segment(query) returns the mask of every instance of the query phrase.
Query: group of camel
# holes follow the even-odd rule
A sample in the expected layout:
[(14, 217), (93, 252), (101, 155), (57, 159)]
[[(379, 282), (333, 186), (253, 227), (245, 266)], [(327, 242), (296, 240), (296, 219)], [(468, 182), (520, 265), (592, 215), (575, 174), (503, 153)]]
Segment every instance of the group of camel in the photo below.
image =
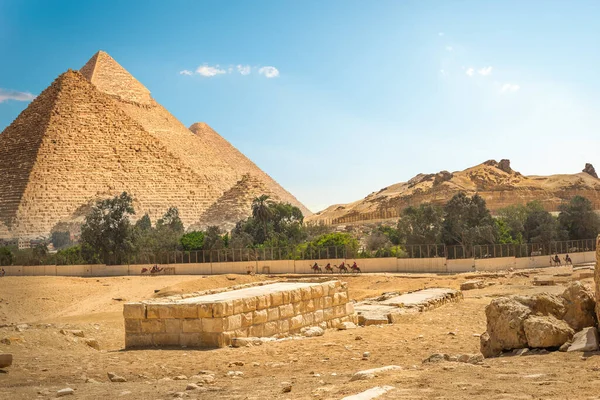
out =
[[(330, 262), (324, 267), (325, 273), (329, 273), (334, 274), (334, 268), (338, 270), (338, 273), (346, 273), (350, 272), (355, 273), (361, 273), (361, 271), (356, 262), (356, 261), (349, 267), (347, 267), (345, 261), (338, 265), (334, 265), (332, 266)], [(323, 273), (323, 269), (319, 266), (317, 262), (316, 262), (310, 267), (314, 273)]]

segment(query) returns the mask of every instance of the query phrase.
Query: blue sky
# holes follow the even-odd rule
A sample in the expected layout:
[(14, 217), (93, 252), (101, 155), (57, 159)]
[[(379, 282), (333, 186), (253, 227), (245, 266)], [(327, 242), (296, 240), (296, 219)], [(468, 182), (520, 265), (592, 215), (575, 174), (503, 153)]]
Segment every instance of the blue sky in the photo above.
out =
[(56, 1), (0, 1), (0, 129), (4, 129), (27, 105), (30, 98), (40, 92), (68, 68), (78, 69), (99, 49), (105, 50), (152, 91), (152, 96), (187, 126), (204, 120), (315, 212), (333, 203), (349, 202), (420, 173), (461, 170), (489, 159), (511, 158), (513, 168), (525, 174), (576, 173), (589, 161), (600, 170), (600, 50), (600, 1), (344, 1)]

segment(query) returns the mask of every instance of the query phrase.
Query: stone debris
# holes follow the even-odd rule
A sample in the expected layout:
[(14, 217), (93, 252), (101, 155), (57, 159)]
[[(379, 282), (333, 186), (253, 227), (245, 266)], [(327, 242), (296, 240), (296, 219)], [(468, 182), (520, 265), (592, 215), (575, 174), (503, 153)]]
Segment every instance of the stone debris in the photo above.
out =
[(376, 298), (367, 299), (354, 305), (354, 309), (358, 315), (358, 324), (362, 326), (380, 325), (397, 323), (404, 314), (430, 310), (441, 306), (447, 303), (460, 301), (463, 297), (462, 292), (454, 289), (436, 288), (430, 288), (409, 293), (399, 294), (396, 292), (388, 292)]
[(478, 289), (482, 288), (486, 286), (484, 281), (482, 280), (471, 280), (463, 282), (460, 286), (460, 290), (462, 291), (469, 290)]
[(535, 286), (552, 286), (556, 285), (556, 282), (553, 276), (537, 276), (533, 278), (532, 284)]
[(288, 393), (292, 391), (292, 383), (290, 382), (281, 382), (282, 390), (283, 393)]
[(386, 393), (391, 391), (395, 389), (395, 387), (386, 385), (387, 386), (377, 386), (357, 394), (345, 397), (341, 400), (370, 400), (375, 399), (381, 396)]
[(541, 293), (531, 296), (516, 296), (495, 298), (486, 308), (487, 330), (480, 338), (481, 353), (486, 357), (498, 356), (504, 351), (523, 348), (560, 348), (565, 342), (570, 342), (573, 337), (574, 332), (580, 330), (582, 325), (590, 324), (595, 325), (596, 321), (594, 312), (593, 295), (591, 291), (579, 282), (575, 281), (570, 283), (560, 297), (546, 293)]
[(338, 330), (342, 330), (355, 329), (357, 328), (357, 325), (353, 322), (341, 322), (337, 327)]
[(74, 390), (71, 388), (63, 388), (65, 389), (58, 390), (56, 396), (59, 397), (70, 395), (74, 395)]
[(390, 365), (388, 366), (359, 371), (354, 374), (350, 380), (350, 381), (365, 380), (372, 379), (376, 377), (391, 371), (401, 370), (402, 367), (394, 365)]
[(576, 333), (573, 337), (572, 344), (568, 347), (567, 351), (570, 352), (578, 351), (581, 352), (587, 352), (598, 351), (599, 347), (599, 339), (598, 330), (594, 327), (588, 327)]
[(453, 362), (457, 362), (471, 364), (476, 365), (482, 363), (484, 359), (483, 355), (479, 353), (475, 354), (469, 354), (451, 355), (443, 353), (434, 353), (422, 362), (425, 364), (428, 363), (435, 363), (444, 361)]
[(306, 328), (301, 329), (301, 334), (306, 337), (312, 337), (323, 336), (325, 333), (324, 329), (321, 328), (317, 326), (314, 327)]
[(227, 376), (230, 377), (240, 377), (244, 375), (245, 374), (241, 371), (228, 371)]
[(69, 334), (74, 336), (83, 338), (85, 335), (83, 331), (81, 330), (71, 330), (61, 329), (59, 332), (64, 335), (69, 335)]
[(0, 353), (0, 368), (5, 368), (11, 366), (13, 361), (13, 355), (9, 353)]
[(111, 372), (109, 372), (107, 373), (108, 379), (112, 382), (127, 382), (126, 378), (119, 376)]
[(186, 380), (189, 378), (185, 375), (178, 375), (180, 376), (176, 376), (172, 379), (176, 381), (181, 380)]
[(201, 387), (200, 386), (194, 383), (188, 383), (186, 387), (186, 390), (197, 390)]

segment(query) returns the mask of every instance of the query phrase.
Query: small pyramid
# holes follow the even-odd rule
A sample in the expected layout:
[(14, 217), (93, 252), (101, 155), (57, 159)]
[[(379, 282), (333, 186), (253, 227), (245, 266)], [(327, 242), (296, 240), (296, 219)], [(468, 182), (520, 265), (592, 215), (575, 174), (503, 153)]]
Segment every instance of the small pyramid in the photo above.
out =
[(191, 226), (190, 229), (203, 230), (210, 226), (218, 226), (222, 229), (228, 231), (234, 228), (238, 221), (248, 218), (251, 214), (251, 209), (252, 203), (255, 198), (265, 194), (269, 196), (272, 201), (280, 201), (282, 200), (275, 194), (259, 179), (249, 174), (247, 174), (230, 189), (223, 194), (211, 207), (202, 214), (199, 221)]

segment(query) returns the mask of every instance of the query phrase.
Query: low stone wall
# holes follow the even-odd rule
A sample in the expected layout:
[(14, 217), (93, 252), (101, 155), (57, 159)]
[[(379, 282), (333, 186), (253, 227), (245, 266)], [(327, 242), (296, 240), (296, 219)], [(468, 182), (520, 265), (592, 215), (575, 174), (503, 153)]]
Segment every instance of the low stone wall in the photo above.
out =
[(280, 282), (250, 286), (244, 288), (212, 294), (177, 296), (156, 300), (125, 304), (123, 312), (125, 320), (125, 336), (126, 348), (158, 346), (198, 347), (212, 348), (228, 346), (235, 337), (259, 337), (284, 336), (300, 332), (302, 328), (317, 326), (324, 328), (333, 328), (343, 322), (356, 321), (353, 304), (349, 300), (346, 284), (336, 280), (323, 282)]

